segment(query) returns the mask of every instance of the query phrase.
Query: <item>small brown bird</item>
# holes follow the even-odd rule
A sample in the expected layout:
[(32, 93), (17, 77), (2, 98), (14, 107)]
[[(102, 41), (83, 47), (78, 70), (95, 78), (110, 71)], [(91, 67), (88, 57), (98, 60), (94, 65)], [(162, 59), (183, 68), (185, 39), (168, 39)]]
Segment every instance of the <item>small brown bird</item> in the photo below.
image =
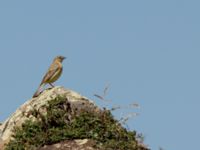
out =
[(63, 68), (62, 65), (62, 61), (66, 58), (62, 56), (58, 56), (54, 58), (53, 62), (49, 68), (47, 72), (43, 78), (42, 81), (37, 90), (33, 96), (33, 97), (37, 97), (40, 93), (41, 88), (45, 85), (48, 84), (53, 87), (54, 87), (52, 83), (53, 83), (61, 76)]

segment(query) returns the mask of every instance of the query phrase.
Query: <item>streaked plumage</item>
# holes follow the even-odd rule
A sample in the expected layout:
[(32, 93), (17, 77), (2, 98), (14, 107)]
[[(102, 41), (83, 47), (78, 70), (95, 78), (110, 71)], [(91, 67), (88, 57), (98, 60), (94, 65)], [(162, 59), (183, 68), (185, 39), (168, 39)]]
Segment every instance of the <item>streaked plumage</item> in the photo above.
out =
[(62, 65), (62, 61), (66, 58), (62, 56), (57, 56), (53, 61), (53, 62), (49, 68), (47, 72), (43, 78), (42, 81), (39, 86), (37, 90), (33, 96), (33, 97), (37, 97), (40, 93), (40, 91), (41, 89), (44, 85), (49, 84), (53, 87), (52, 83), (53, 83), (61, 76), (63, 68)]

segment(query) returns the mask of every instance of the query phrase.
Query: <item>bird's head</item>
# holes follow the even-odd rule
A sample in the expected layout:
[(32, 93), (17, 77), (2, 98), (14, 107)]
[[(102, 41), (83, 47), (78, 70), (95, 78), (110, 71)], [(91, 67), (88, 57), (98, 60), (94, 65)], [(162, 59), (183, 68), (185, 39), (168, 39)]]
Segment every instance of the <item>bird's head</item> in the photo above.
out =
[(65, 59), (67, 58), (63, 56), (58, 56), (53, 60), (56, 61), (60, 61), (61, 62)]

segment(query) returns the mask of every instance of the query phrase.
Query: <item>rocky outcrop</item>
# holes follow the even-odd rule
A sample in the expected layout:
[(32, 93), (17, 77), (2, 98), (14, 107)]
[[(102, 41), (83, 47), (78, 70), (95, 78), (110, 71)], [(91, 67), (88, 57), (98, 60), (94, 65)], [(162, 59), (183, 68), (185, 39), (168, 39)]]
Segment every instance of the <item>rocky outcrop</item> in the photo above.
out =
[(106, 149), (113, 150), (117, 149), (120, 150), (149, 150), (136, 140), (136, 131), (127, 131), (118, 121), (114, 119), (110, 111), (105, 109), (101, 109), (94, 104), (94, 102), (83, 96), (71, 90), (60, 87), (54, 87), (54, 88), (45, 90), (38, 97), (28, 100), (20, 107), (4, 122), (0, 126), (0, 150), (26, 149), (35, 150), (102, 150)]
[(100, 110), (92, 101), (81, 95), (73, 91), (68, 89), (64, 89), (63, 87), (53, 87), (55, 88), (49, 90), (45, 90), (39, 97), (33, 98), (27, 101), (12, 114), (0, 127), (0, 148), (1, 150), (4, 144), (9, 142), (12, 137), (12, 134), (15, 126), (21, 126), (27, 119), (36, 120), (37, 118), (31, 114), (33, 110), (37, 110), (41, 112), (42, 114), (46, 114), (45, 108), (44, 106), (48, 104), (48, 102), (54, 99), (58, 96), (60, 96), (65, 97), (72, 108), (72, 110), (80, 111), (84, 109), (88, 111), (100, 111)]

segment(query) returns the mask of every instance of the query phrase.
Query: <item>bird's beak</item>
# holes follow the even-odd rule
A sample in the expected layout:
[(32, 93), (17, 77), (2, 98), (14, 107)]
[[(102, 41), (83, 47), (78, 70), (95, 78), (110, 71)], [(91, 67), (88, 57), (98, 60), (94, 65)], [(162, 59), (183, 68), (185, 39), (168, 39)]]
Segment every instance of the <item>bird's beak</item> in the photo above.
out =
[(67, 58), (63, 56), (63, 60)]

